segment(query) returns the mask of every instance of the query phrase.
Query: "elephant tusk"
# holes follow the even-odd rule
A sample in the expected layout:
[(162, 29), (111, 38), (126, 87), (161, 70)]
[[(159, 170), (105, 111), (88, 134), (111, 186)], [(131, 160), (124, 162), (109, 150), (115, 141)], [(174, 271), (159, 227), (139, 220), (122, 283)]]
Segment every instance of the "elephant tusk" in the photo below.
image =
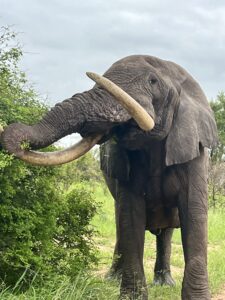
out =
[[(17, 153), (14, 153), (15, 156), (24, 161), (33, 165), (46, 166), (52, 166), (64, 164), (72, 161), (80, 157), (90, 150), (93, 146), (97, 144), (102, 137), (102, 135), (95, 135), (95, 136), (84, 138), (80, 141), (72, 146), (63, 150), (51, 152), (41, 152), (29, 150), (22, 150)], [(0, 135), (3, 131), (3, 130), (0, 126)]]
[(119, 103), (125, 108), (137, 123), (141, 129), (145, 130), (146, 131), (153, 129), (154, 125), (154, 121), (152, 118), (140, 104), (118, 86), (107, 78), (91, 72), (86, 72), (87, 76), (94, 81), (99, 85), (107, 90), (110, 94), (114, 96)]

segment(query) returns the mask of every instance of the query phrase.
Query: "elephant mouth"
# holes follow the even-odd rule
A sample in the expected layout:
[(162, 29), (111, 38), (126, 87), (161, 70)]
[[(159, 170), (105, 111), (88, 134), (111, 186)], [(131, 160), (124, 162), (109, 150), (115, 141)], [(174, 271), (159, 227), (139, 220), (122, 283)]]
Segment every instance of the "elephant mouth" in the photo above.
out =
[[(76, 144), (64, 150), (52, 152), (41, 152), (30, 150), (22, 150), (15, 154), (15, 155), (22, 160), (29, 163), (36, 165), (48, 166), (53, 165), (60, 165), (74, 160), (85, 154), (87, 152), (103, 138), (103, 134), (97, 134), (90, 136), (86, 137)], [(105, 77), (99, 75), (94, 73), (88, 72), (87, 76), (97, 83), (101, 87), (110, 93), (127, 111), (141, 129), (145, 131), (149, 131), (152, 130), (155, 124), (153, 119), (139, 103), (117, 85)], [(1, 127), (0, 129), (0, 135), (1, 133)]]

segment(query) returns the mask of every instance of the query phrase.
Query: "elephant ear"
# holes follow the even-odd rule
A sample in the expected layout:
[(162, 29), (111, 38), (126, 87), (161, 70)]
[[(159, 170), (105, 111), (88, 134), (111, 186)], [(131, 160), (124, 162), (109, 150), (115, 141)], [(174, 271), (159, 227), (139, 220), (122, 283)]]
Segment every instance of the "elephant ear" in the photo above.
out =
[(130, 167), (129, 159), (126, 150), (120, 147), (116, 142), (111, 139), (105, 143), (100, 146), (100, 165), (101, 169), (108, 177), (117, 179), (123, 181), (128, 181), (129, 179)]
[(191, 160), (200, 155), (200, 146), (208, 148), (214, 147), (217, 143), (217, 132), (216, 125), (213, 114), (211, 110), (207, 101), (204, 96), (198, 97), (195, 99), (181, 91), (180, 98), (180, 102), (177, 114), (175, 118), (170, 131), (167, 138), (166, 145), (166, 165), (169, 166), (175, 164), (179, 164), (184, 163)]

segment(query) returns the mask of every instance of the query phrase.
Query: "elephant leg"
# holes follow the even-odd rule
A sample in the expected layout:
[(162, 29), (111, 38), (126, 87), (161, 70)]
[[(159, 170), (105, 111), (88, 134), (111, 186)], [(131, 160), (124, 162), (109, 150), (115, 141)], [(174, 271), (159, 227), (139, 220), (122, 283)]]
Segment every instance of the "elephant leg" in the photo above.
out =
[(110, 269), (106, 275), (106, 278), (109, 279), (115, 279), (119, 280), (121, 279), (122, 271), (122, 258), (120, 253), (119, 252), (118, 246), (118, 242), (116, 242), (114, 251), (112, 264), (110, 268)]
[(153, 284), (156, 285), (166, 285), (173, 286), (175, 285), (175, 281), (173, 279), (171, 275), (170, 265), (171, 247), (171, 242), (173, 231), (173, 229), (169, 228), (167, 229), (162, 229), (160, 233), (156, 236), (156, 260), (154, 270), (154, 279)]
[(122, 254), (120, 250), (119, 230), (119, 225), (118, 210), (118, 206), (116, 201), (115, 204), (115, 211), (116, 229), (116, 240), (113, 257), (112, 264), (110, 268), (110, 269), (106, 275), (106, 278), (111, 279), (121, 279), (122, 273), (123, 263)]
[(182, 288), (182, 300), (194, 300), (196, 299), (207, 300), (211, 299), (210, 296), (208, 284), (207, 263), (207, 175), (205, 159), (202, 152), (201, 156), (188, 163), (185, 170), (183, 169), (181, 174), (181, 183), (183, 186), (180, 192), (178, 204), (181, 227), (183, 250), (184, 250), (185, 266)]
[(118, 184), (117, 191), (116, 215), (117, 221), (117, 238), (116, 251), (119, 255), (119, 259), (117, 262), (117, 270), (120, 270), (121, 274), (121, 297), (127, 297), (130, 299), (135, 299), (139, 297), (144, 300), (147, 299), (147, 290), (144, 272), (143, 262), (144, 244), (146, 221), (146, 213), (145, 202), (143, 198), (138, 196), (131, 192), (125, 186)]
[(110, 192), (115, 200), (115, 213), (116, 233), (116, 240), (113, 257), (112, 264), (110, 268), (105, 277), (108, 279), (119, 279), (121, 278), (122, 270), (122, 258), (119, 247), (119, 216), (119, 202), (115, 199), (117, 199), (117, 180), (113, 178), (108, 177), (105, 173), (104, 176)]
[(113, 258), (113, 262), (109, 272), (108, 271), (107, 277), (121, 278), (121, 297), (133, 299), (140, 297), (140, 299), (147, 300), (147, 288), (145, 279), (143, 263), (144, 245), (146, 222), (146, 210), (144, 198), (136, 195), (130, 190), (129, 183), (121, 183), (118, 179), (111, 178), (104, 174), (104, 176), (110, 191), (115, 200), (116, 239), (116, 243)]

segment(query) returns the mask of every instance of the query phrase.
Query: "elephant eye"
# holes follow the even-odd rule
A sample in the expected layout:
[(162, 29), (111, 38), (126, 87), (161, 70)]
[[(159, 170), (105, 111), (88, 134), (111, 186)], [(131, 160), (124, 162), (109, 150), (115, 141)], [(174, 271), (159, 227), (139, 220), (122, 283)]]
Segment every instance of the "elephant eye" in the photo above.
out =
[(150, 84), (155, 84), (157, 81), (157, 79), (153, 78), (151, 79), (150, 80)]

